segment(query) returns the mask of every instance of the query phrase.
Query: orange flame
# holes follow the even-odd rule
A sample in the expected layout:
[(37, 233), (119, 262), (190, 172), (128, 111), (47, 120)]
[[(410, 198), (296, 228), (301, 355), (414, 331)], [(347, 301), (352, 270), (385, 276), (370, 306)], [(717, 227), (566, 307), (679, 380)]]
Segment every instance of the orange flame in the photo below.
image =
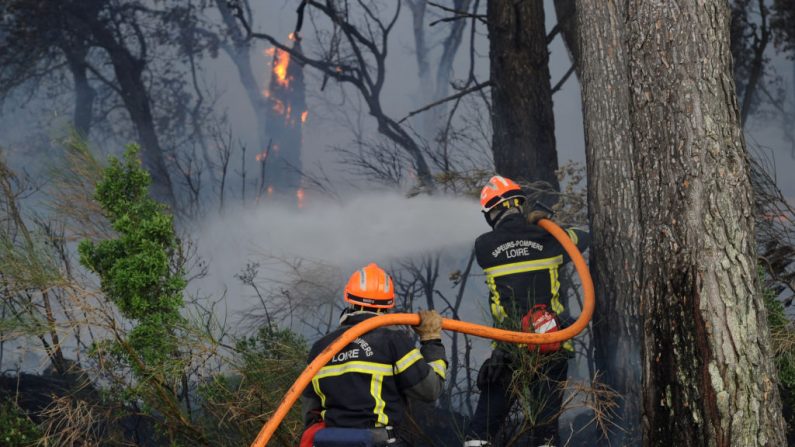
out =
[(273, 57), (276, 49), (274, 47), (270, 47), (264, 50), (264, 54), (269, 57)]
[(268, 151), (266, 150), (260, 153), (255, 156), (256, 161), (261, 162), (266, 160), (268, 153)]
[(305, 193), (303, 188), (299, 188), (296, 192), (297, 204), (297, 206), (299, 209), (303, 208), (304, 202)]
[(266, 89), (266, 90), (263, 91), (263, 96), (266, 98), (270, 98), (271, 93), (270, 92), (270, 91)]
[(285, 110), (285, 107), (283, 102), (277, 99), (274, 99), (272, 108), (274, 112), (280, 115), (284, 114)]
[(287, 76), (287, 71), (290, 61), (290, 54), (279, 49), (276, 53), (273, 69), (273, 73), (276, 77), (276, 82), (285, 87), (289, 86), (289, 80)]
[(293, 32), (292, 32), (288, 35), (288, 39), (292, 41), (295, 41), (296, 39), (296, 34)]
[(303, 111), (301, 114), (301, 118), (300, 118), (302, 123), (305, 123), (308, 117), (308, 111)]
[(267, 196), (270, 198), (272, 196), (274, 188), (272, 187), (274, 186), (268, 186), (267, 191)]

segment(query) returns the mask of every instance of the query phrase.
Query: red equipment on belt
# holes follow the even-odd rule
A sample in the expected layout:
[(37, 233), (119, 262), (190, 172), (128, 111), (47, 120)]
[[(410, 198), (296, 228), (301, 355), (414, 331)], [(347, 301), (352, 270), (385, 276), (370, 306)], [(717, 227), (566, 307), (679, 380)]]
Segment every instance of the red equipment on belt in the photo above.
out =
[(304, 432), (301, 438), (300, 442), (299, 447), (313, 447), (315, 434), (320, 430), (325, 428), (325, 424), (322, 420), (309, 426)]
[[(560, 322), (555, 312), (548, 309), (547, 305), (543, 304), (536, 304), (522, 319), (522, 329), (526, 332), (543, 333), (556, 332), (561, 330)], [(543, 353), (551, 353), (556, 352), (561, 348), (562, 342), (556, 342), (554, 343), (535, 345), (528, 345), (528, 350)]]

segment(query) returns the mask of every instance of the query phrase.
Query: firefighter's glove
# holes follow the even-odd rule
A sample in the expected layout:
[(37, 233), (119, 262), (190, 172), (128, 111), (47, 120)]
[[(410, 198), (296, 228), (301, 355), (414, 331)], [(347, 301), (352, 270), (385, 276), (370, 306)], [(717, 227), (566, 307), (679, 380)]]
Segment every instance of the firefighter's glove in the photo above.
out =
[(551, 217), (550, 213), (548, 211), (539, 209), (535, 209), (530, 211), (526, 220), (531, 224), (536, 225), (539, 220), (543, 219), (547, 219)]
[(420, 320), (420, 325), (413, 327), (414, 331), (419, 335), (421, 341), (441, 340), (442, 317), (434, 310), (424, 310), (419, 312)]
[(477, 383), (478, 388), (482, 391), (485, 391), (488, 386), (501, 380), (502, 377), (510, 371), (510, 357), (509, 353), (501, 349), (495, 349), (492, 353), (491, 357), (484, 362), (478, 374)]

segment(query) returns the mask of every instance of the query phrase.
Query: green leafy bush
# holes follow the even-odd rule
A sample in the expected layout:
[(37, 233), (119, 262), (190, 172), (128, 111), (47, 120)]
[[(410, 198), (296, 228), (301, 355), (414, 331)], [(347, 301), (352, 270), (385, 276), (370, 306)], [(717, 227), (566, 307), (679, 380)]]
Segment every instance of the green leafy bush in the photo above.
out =
[(37, 427), (33, 421), (26, 415), (24, 411), (17, 406), (15, 402), (6, 398), (0, 399), (0, 445), (7, 447), (25, 447), (34, 445), (37, 441), (39, 437), (39, 432)]
[[(102, 179), (97, 185), (95, 198), (100, 204), (118, 237), (97, 242), (85, 240), (79, 245), (80, 263), (100, 276), (102, 291), (118, 308), (124, 317), (134, 320), (136, 324), (129, 334), (127, 342), (145, 364), (153, 369), (164, 366), (177, 349), (178, 345), (173, 330), (182, 320), (179, 312), (183, 304), (182, 292), (186, 285), (182, 270), (173, 267), (172, 259), (179, 249), (179, 242), (174, 232), (172, 216), (167, 213), (164, 206), (149, 197), (148, 190), (151, 180), (138, 159), (138, 146), (129, 145), (122, 160), (112, 157)], [(138, 368), (133, 360), (132, 367)]]

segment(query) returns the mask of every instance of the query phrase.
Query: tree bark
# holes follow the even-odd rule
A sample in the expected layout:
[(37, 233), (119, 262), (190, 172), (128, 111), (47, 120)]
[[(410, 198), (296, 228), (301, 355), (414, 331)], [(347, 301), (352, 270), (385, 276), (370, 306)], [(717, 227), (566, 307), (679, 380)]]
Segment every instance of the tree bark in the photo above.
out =
[(541, 180), (550, 183), (555, 189), (559, 189), (556, 173), (558, 166), (554, 132), (554, 123), (543, 2), (536, 1), (490, 0), (487, 11), (490, 46), (490, 72), (492, 83), (492, 115), (493, 137), (492, 148), (496, 172), (504, 176), (531, 181)]
[(670, 445), (753, 446), (784, 445), (785, 431), (770, 348), (765, 306), (757, 290), (752, 195), (747, 157), (731, 68), (728, 3), (721, 0), (673, 3), (653, 2), (630, 1), (627, 13), (632, 125), (640, 203), (644, 204), (639, 217), (643, 236), (640, 246), (642, 281), (640, 297), (643, 314), (644, 445)]
[(613, 446), (636, 445), (640, 444), (641, 373), (639, 309), (638, 305), (640, 257), (636, 250), (640, 242), (638, 187), (633, 161), (635, 148), (633, 144), (630, 126), (630, 94), (628, 84), (627, 54), (623, 46), (625, 6), (622, 2), (604, 2), (600, 0), (578, 2), (572, 26), (577, 32), (572, 47), (583, 49), (576, 64), (582, 87), (582, 94), (588, 180), (588, 195), (592, 240), (590, 266), (596, 289), (597, 304), (593, 322), (596, 368), (603, 373), (601, 380), (619, 393), (616, 423), (620, 426), (609, 433), (605, 443)]
[[(610, 440), (613, 445), (636, 445), (641, 433), (643, 446), (751, 446), (784, 445), (784, 425), (763, 300), (757, 289), (752, 191), (731, 66), (728, 5), (722, 0), (694, 2), (602, 2), (593, 0), (578, 2), (577, 25), (581, 51), (580, 78), (582, 83), (589, 176), (589, 201), (594, 237), (592, 263), (599, 299), (595, 328), (599, 362), (605, 362), (607, 382), (624, 395), (623, 423), (628, 435), (613, 433)], [(640, 316), (642, 388), (637, 381), (638, 348), (631, 343), (637, 336)], [(641, 432), (638, 433), (636, 396), (641, 395)]]

